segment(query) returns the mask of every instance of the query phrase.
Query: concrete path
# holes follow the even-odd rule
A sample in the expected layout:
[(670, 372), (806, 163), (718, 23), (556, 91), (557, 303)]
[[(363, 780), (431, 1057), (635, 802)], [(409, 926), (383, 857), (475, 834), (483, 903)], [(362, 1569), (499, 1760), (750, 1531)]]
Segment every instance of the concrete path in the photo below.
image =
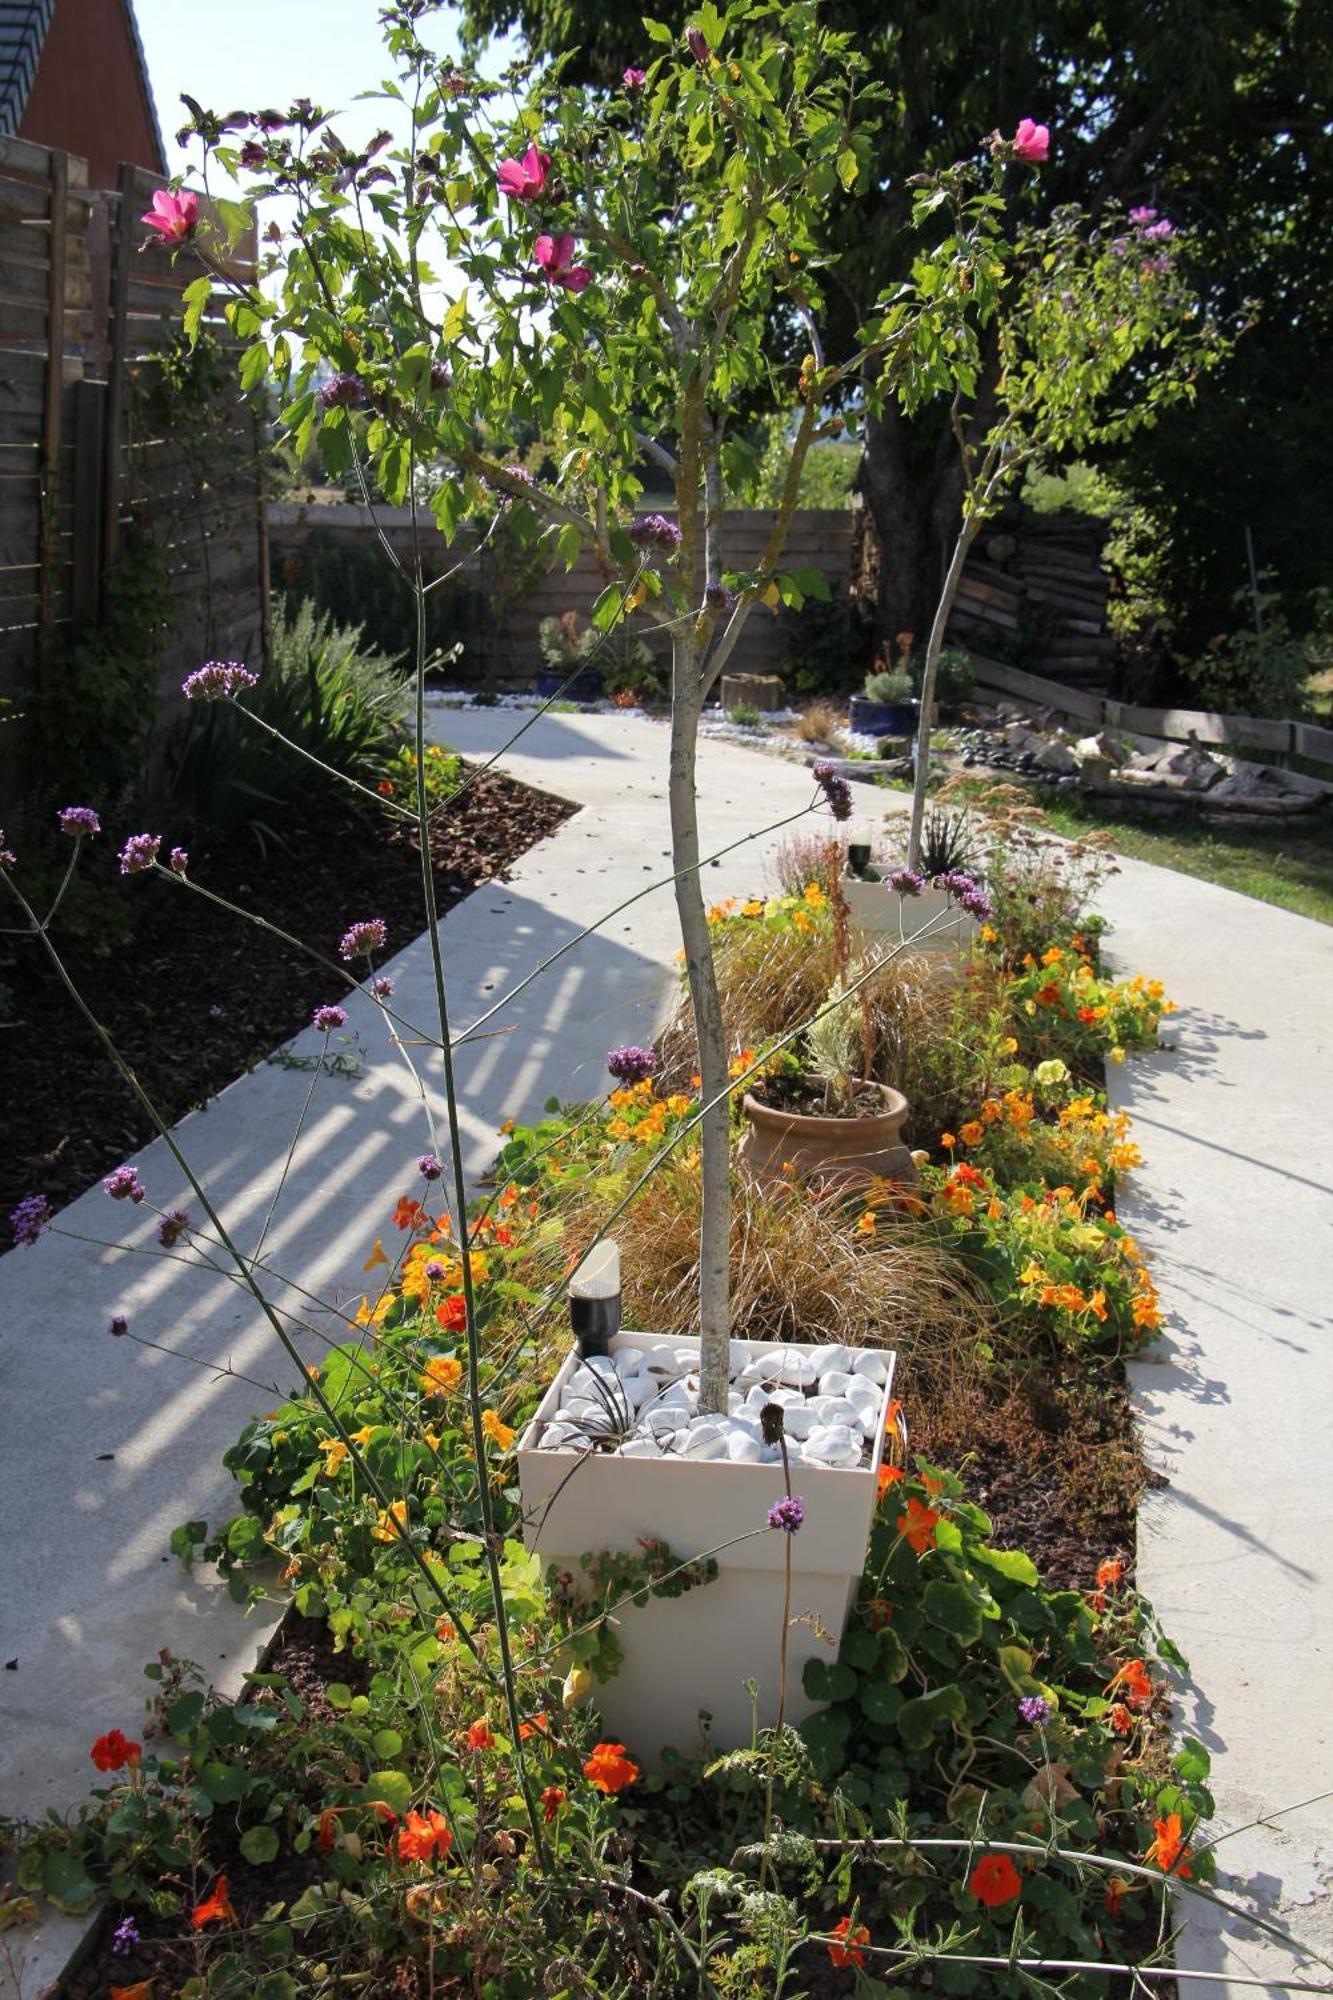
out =
[[(171, 1529), (188, 1518), (221, 1518), (235, 1508), (235, 1489), (219, 1460), (246, 1420), (294, 1376), (275, 1339), (232, 1284), (145, 1256), (122, 1256), (54, 1234), (0, 1257), (0, 1519), (6, 1526), (0, 1572), (0, 1670), (0, 1813), (35, 1817), (76, 1804), (95, 1777), (87, 1748), (107, 1728), (136, 1732), (148, 1687), (141, 1669), (163, 1644), (200, 1663), (217, 1686), (237, 1689), (273, 1621), (244, 1618), (208, 1573), (187, 1574), (167, 1550)], [(504, 765), (513, 775), (577, 801), (583, 809), (518, 864), (509, 883), (482, 888), (447, 915), (441, 928), (455, 1030), (471, 1021), (516, 979), (606, 910), (669, 872), (665, 727), (641, 717), (552, 715), (534, 725)], [(609, 1046), (651, 1039), (675, 992), (677, 936), (671, 888), (656, 891), (550, 969), (459, 1058), (464, 1140), (472, 1174), (490, 1166), (501, 1119), (536, 1114), (549, 1096), (599, 1095)], [(428, 1141), (416, 1092), (369, 1003), (350, 1008), (366, 1066), (357, 1080), (322, 1079), (266, 1250), (277, 1270), (324, 1296), (357, 1299), (368, 1283), (360, 1268), (400, 1192), (419, 1187), (413, 1163)], [(245, 1246), (256, 1241), (311, 1075), (268, 1063), (242, 1078), (178, 1128), (183, 1148)], [(701, 819), (705, 854), (806, 805), (813, 789), (802, 768), (708, 741), (700, 745)], [(77, 1925), (0, 1936), (0, 1996), (36, 2000), (64, 1962)], [(61, 1229), (137, 1248), (151, 1244), (153, 1219), (92, 1189), (61, 1214)], [(474, 757), (498, 749), (524, 718), (494, 710), (432, 713), (432, 733)], [(397, 1006), (408, 1019), (429, 1024), (434, 1004), (427, 949), (420, 939), (393, 960)], [(709, 898), (752, 890), (780, 836), (770, 837), (705, 871)], [(158, 1206), (189, 1205), (189, 1194), (160, 1141), (135, 1156), (144, 1183)], [(106, 1323), (115, 1309), (167, 1354), (109, 1338)], [(347, 923), (372, 911), (311, 912), (327, 950)], [(230, 1366), (251, 1380), (224, 1381), (184, 1356)], [(297, 1054), (317, 1051), (314, 1031), (296, 1038)]]
[[(1333, 1268), (1332, 930), (1184, 877), (1128, 861), (1104, 893), (1118, 963), (1162, 978), (1179, 1003), (1175, 1051), (1113, 1072), (1112, 1093), (1135, 1117), (1148, 1166), (1124, 1191), (1119, 1210), (1153, 1256), (1172, 1321), (1167, 1354), (1133, 1370), (1150, 1455), (1172, 1481), (1142, 1511), (1140, 1580), (1194, 1669), (1182, 1696), (1182, 1724), (1213, 1752), (1219, 1830), (1274, 1812), (1333, 1785), (1326, 1689), (1333, 1616), (1327, 1452), (1333, 1414), (1327, 1293)], [(133, 1729), (143, 1709), (142, 1664), (163, 1644), (199, 1661), (219, 1686), (237, 1686), (267, 1628), (244, 1620), (208, 1576), (187, 1577), (165, 1551), (171, 1527), (233, 1506), (219, 1456), (268, 1391), (192, 1368), (179, 1354), (228, 1363), (260, 1384), (290, 1380), (289, 1366), (230, 1285), (53, 1237), (0, 1258), (0, 1405), (6, 1413), (0, 1515), (10, 1527), (1, 1564), (0, 1707), (0, 1812), (35, 1814), (75, 1803), (91, 1779), (86, 1747), (106, 1728)], [(442, 932), (457, 1027), (589, 920), (666, 870), (665, 731), (641, 718), (556, 716), (534, 725), (505, 768), (584, 807), (501, 885), (482, 889), (446, 917)], [(669, 889), (656, 892), (547, 972), (460, 1064), (469, 1169), (485, 1170), (501, 1118), (602, 1088), (605, 1049), (651, 1036), (674, 992), (675, 915)], [(413, 1089), (367, 1009), (353, 1012), (366, 1066), (356, 1081), (324, 1081), (269, 1243), (276, 1267), (315, 1290), (359, 1296), (362, 1261), (425, 1142)], [(248, 1243), (257, 1235), (310, 1076), (270, 1064), (243, 1078), (180, 1128), (182, 1141)], [(1225, 1842), (1221, 1859), (1298, 1934), (1333, 1955), (1333, 1815), (1327, 1802)], [(799, 767), (706, 741), (699, 757), (705, 852), (804, 805), (810, 784)], [(1183, 1964), (1278, 1981), (1291, 1960), (1248, 1937), (1219, 1934), (1191, 1908)], [(0, 1939), (0, 1996), (39, 2000), (76, 1926)], [(136, 1246), (152, 1233), (95, 1189), (63, 1213), (63, 1228)], [(434, 733), (474, 756), (496, 748), (516, 723), (502, 710), (435, 714)], [(775, 835), (708, 870), (710, 894), (742, 893), (762, 883)], [(394, 961), (403, 1012), (429, 1021), (429, 963), (420, 941)], [(160, 1144), (137, 1156), (144, 1182), (165, 1207), (185, 1197)], [(111, 1341), (104, 1326), (116, 1308), (170, 1356)], [(366, 911), (330, 913), (329, 935)]]
[[(1254, 1907), (1333, 1960), (1333, 1799), (1286, 1811), (1333, 1786), (1333, 1494), (1329, 1479), (1333, 1392), (1333, 929), (1182, 875), (1127, 861), (1099, 899), (1115, 925), (1110, 952), (1119, 969), (1160, 977), (1182, 1010), (1169, 1024), (1174, 1050), (1111, 1071), (1112, 1099), (1131, 1113), (1147, 1165), (1125, 1183), (1116, 1209), (1150, 1255), (1169, 1315), (1167, 1343), (1130, 1371), (1148, 1458), (1171, 1482), (1145, 1499), (1139, 1519), (1139, 1582), (1192, 1669), (1180, 1692), (1180, 1726), (1210, 1750), (1218, 1832), (1277, 1815), (1223, 1842), (1217, 1861)], [(1274, 1983), (1295, 1975), (1291, 1953), (1211, 1914), (1190, 1898), (1181, 1965)], [(1182, 1987), (1183, 1992), (1253, 1993), (1232, 1983)]]

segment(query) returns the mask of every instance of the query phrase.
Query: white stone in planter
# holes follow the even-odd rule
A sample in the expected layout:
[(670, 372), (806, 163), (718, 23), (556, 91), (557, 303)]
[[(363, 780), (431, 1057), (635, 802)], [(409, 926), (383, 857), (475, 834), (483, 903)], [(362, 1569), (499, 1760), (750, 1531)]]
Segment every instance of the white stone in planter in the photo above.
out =
[[(868, 1448), (850, 1429), (847, 1442), (857, 1462), (837, 1467), (796, 1455), (805, 1449), (792, 1440), (793, 1485), (806, 1504), (806, 1523), (791, 1539), (778, 1532), (753, 1534), (784, 1490), (783, 1469), (775, 1449), (768, 1462), (685, 1459), (671, 1445), (655, 1458), (635, 1453), (534, 1448), (542, 1425), (554, 1415), (577, 1359), (568, 1357), (517, 1446), (526, 1540), (546, 1564), (577, 1573), (581, 1554), (603, 1550), (635, 1551), (642, 1536), (660, 1538), (682, 1560), (717, 1552), (718, 1579), (680, 1596), (620, 1607), (615, 1617), (626, 1664), (613, 1680), (595, 1692), (604, 1736), (623, 1741), (644, 1768), (660, 1768), (663, 1748), (699, 1749), (699, 1711), (712, 1714), (710, 1745), (718, 1750), (750, 1743), (754, 1719), (746, 1679), (758, 1684), (758, 1725), (771, 1726), (776, 1719), (784, 1560), (790, 1551), (793, 1567), (787, 1718), (796, 1724), (816, 1706), (803, 1692), (802, 1673), (808, 1658), (832, 1660), (859, 1582), (874, 1505), (893, 1356), (873, 1356), (884, 1382)], [(622, 1333), (613, 1344), (616, 1352), (632, 1345), (654, 1356), (661, 1344), (653, 1335)], [(743, 1371), (755, 1355), (748, 1343), (732, 1342), (732, 1369)], [(853, 1373), (861, 1373), (861, 1350), (853, 1350)]]
[(831, 1368), (819, 1375), (819, 1393), (824, 1396), (846, 1396), (854, 1377), (844, 1368)]
[(845, 1423), (834, 1423), (815, 1427), (802, 1447), (802, 1457), (808, 1463), (836, 1467), (855, 1467), (861, 1463), (863, 1442), (860, 1435)]
[(683, 1434), (681, 1449), (687, 1458), (713, 1459), (726, 1456), (728, 1447), (728, 1428), (723, 1421), (706, 1417), (694, 1419)]
[(850, 1426), (856, 1422), (856, 1411), (854, 1405), (845, 1397), (820, 1394), (813, 1398), (808, 1406), (815, 1425), (819, 1427), (834, 1425)]
[(888, 1382), (895, 1356), (886, 1357), (875, 1350), (865, 1349), (857, 1352), (854, 1361), (854, 1372), (874, 1385), (881, 1386)]
[(811, 1356), (816, 1372), (816, 1376), (822, 1385), (829, 1374), (836, 1371), (845, 1372), (852, 1368), (854, 1359), (853, 1350), (843, 1345), (831, 1345), (813, 1349)]

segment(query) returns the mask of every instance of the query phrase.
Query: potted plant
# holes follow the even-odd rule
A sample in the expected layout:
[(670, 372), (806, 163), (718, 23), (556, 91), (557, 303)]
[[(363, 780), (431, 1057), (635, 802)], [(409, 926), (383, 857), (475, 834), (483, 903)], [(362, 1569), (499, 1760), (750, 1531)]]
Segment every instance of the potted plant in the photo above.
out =
[(867, 1008), (847, 990), (864, 968), (856, 965), (830, 989), (828, 1007), (805, 1035), (805, 1058), (786, 1057), (769, 1066), (741, 1102), (746, 1128), (739, 1150), (740, 1163), (760, 1181), (777, 1181), (792, 1173), (830, 1188), (850, 1191), (875, 1179), (914, 1181), (918, 1173), (901, 1134), (911, 1107), (899, 1091), (864, 1076), (870, 1057)]
[(536, 675), (536, 692), (544, 700), (559, 698), (580, 702), (595, 702), (601, 698), (603, 691), (602, 673), (597, 666), (587, 664), (590, 654), (596, 650), (600, 636), (591, 625), (579, 633), (577, 613), (572, 610), (542, 620), (539, 629), (539, 642), (546, 665)]
[(920, 865), (914, 869), (905, 863), (885, 866), (851, 860), (840, 886), (853, 922), (865, 936), (896, 941), (921, 952), (962, 952), (971, 948), (980, 923), (991, 913), (977, 862), (979, 851), (975, 829), (967, 814), (937, 807), (928, 814), (922, 829)]
[(910, 674), (900, 669), (872, 671), (865, 679), (863, 692), (851, 697), (849, 707), (849, 728), (855, 734), (876, 737), (909, 737), (916, 728), (918, 707)]

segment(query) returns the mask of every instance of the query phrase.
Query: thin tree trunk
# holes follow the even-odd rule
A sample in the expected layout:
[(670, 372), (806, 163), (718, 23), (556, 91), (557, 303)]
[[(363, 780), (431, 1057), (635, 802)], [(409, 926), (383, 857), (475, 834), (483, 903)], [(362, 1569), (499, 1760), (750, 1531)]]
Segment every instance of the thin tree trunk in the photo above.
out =
[(696, 747), (701, 698), (697, 640), (690, 629), (674, 636), (669, 799), (675, 891), (696, 1035), (703, 1102), (712, 1104), (700, 1123), (702, 1198), (699, 1251), (699, 1291), (701, 1354), (700, 1412), (714, 1414), (726, 1413), (729, 1385), (731, 1184), (729, 1151), (728, 1068), (725, 1034), (709, 939), (705, 903), (698, 869), (699, 847), (696, 801)]
[(929, 758), (935, 690), (939, 660), (949, 619), (968, 552), (982, 522), (982, 513), (974, 512), (966, 516), (959, 532), (932, 621), (923, 671), (917, 739), (916, 758), (907, 863), (910, 868), (916, 869), (920, 858), (921, 838), (929, 772)]
[(874, 529), (875, 561), (860, 581), (859, 596), (873, 605), (881, 649), (892, 659), (898, 634), (908, 632), (918, 640), (928, 626), (959, 519), (963, 480), (953, 457), (953, 439), (934, 417), (925, 415), (909, 420), (893, 404), (865, 419), (864, 451), (857, 482)]

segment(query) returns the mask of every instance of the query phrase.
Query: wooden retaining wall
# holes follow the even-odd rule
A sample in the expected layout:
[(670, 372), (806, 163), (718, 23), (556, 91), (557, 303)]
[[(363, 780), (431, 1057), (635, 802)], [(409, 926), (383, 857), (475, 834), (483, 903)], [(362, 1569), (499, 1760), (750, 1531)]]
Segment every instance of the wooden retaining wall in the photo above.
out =
[[(189, 250), (173, 258), (138, 221), (161, 181), (138, 168), (123, 167), (116, 190), (90, 190), (84, 161), (16, 138), (0, 138), (0, 796), (11, 818), (33, 778), (25, 726), (37, 705), (61, 702), (60, 657), (65, 644), (96, 627), (118, 559), (130, 538), (159, 552), (173, 628), (158, 664), (165, 681), (207, 656), (249, 645), (266, 620), (267, 572), (261, 486), (259, 411), (239, 394), (230, 364), (183, 427), (155, 422), (154, 354), (181, 329), (181, 293), (202, 268)], [(209, 313), (203, 327), (222, 344), (232, 341), (219, 313)], [(253, 256), (252, 244), (239, 252), (243, 274)]]

